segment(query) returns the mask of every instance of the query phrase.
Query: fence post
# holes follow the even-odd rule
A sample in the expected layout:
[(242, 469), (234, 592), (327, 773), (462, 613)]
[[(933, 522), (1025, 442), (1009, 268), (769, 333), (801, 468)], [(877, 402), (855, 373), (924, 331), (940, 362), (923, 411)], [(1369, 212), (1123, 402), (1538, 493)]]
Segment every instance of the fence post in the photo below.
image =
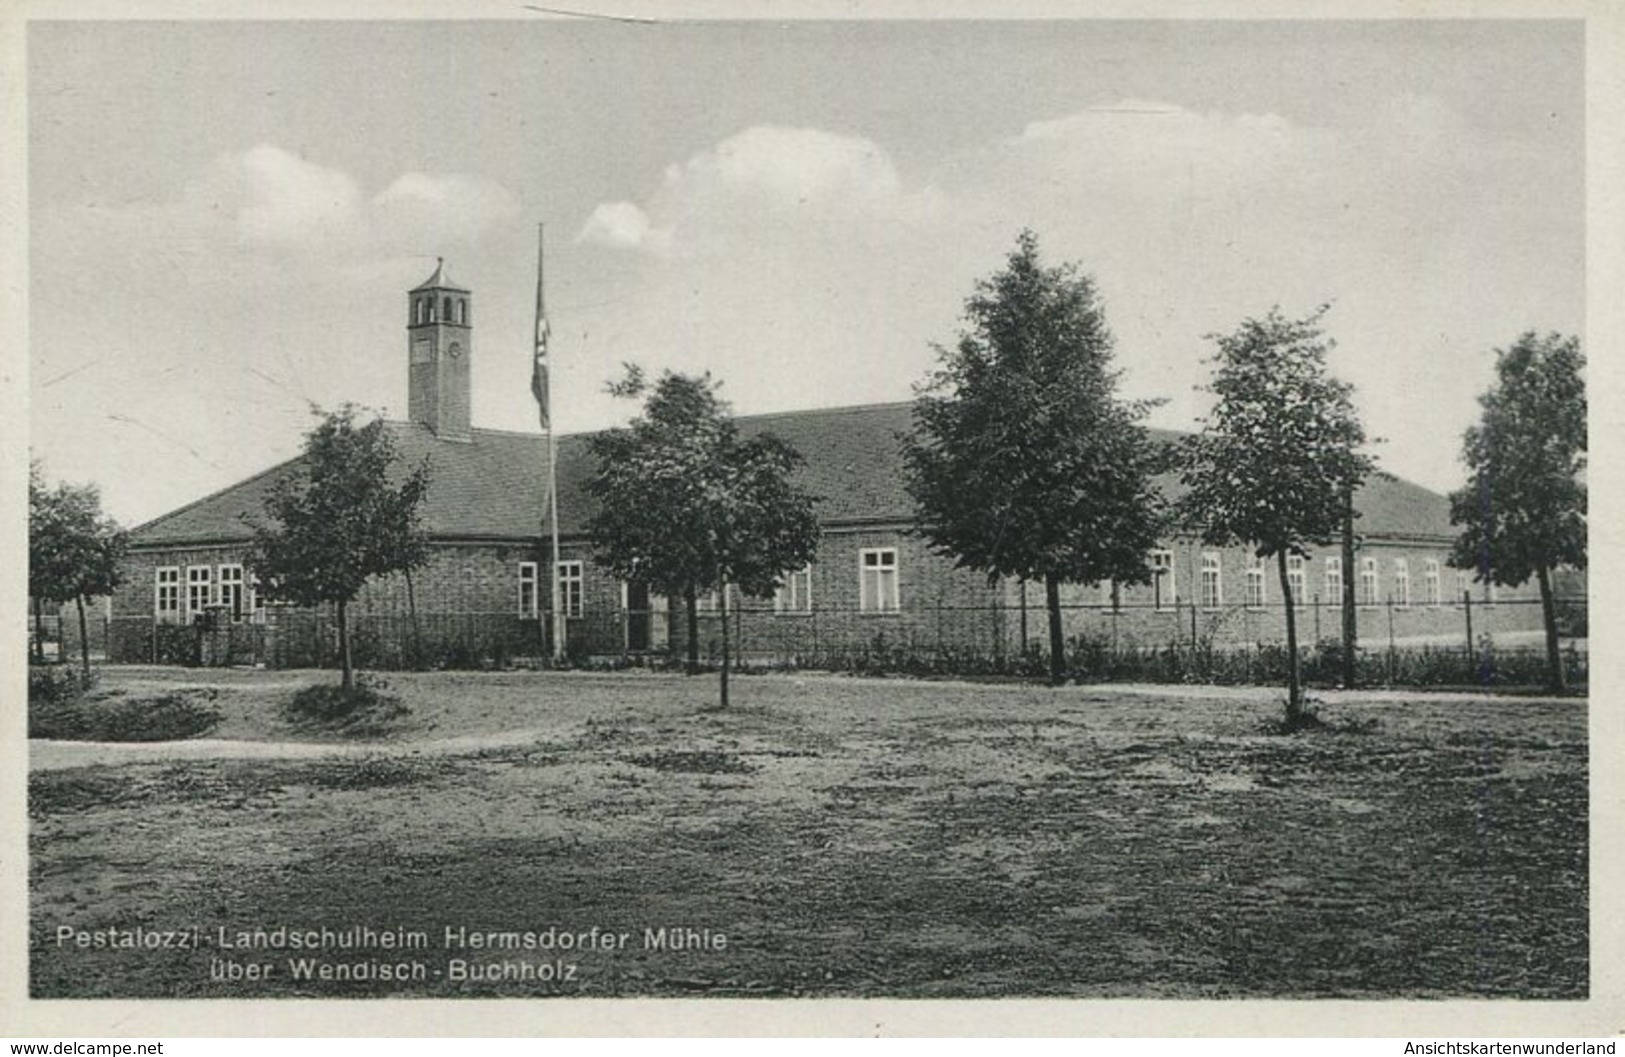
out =
[(1388, 597), (1386, 605), (1388, 633), (1388, 683), (1391, 687), (1395, 680), (1396, 654), (1396, 648), (1394, 626), (1394, 603), (1392, 597)]
[(1466, 632), (1467, 655), (1469, 659), (1469, 666), (1470, 672), (1475, 666), (1475, 643), (1472, 625), (1472, 602), (1470, 589), (1464, 589), (1463, 598)]

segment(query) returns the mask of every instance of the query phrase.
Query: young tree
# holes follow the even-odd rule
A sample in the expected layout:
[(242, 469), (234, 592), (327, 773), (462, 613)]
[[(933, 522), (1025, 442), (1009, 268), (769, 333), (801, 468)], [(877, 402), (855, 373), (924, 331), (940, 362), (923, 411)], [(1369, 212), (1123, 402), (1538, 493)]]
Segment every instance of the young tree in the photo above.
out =
[(1162, 453), (1139, 424), (1150, 404), (1116, 399), (1118, 372), (1112, 368), (1113, 340), (1092, 282), (1072, 264), (1046, 268), (1040, 260), (1037, 236), (1023, 230), (1002, 272), (979, 282), (965, 306), (965, 323), (954, 348), (936, 347), (942, 365), (920, 388), (914, 407), (914, 432), (903, 442), (908, 489), (915, 502), (920, 529), (934, 550), (953, 558), (957, 566), (984, 572), (993, 584), (1002, 576), (1041, 581), (1046, 591), (1051, 681), (1060, 684), (1066, 674), (1059, 593), (1061, 583), (1148, 583), (1147, 557), (1162, 529), (1161, 503), (1151, 478), (1161, 467)]
[(1577, 339), (1554, 334), (1542, 337), (1528, 331), (1506, 350), (1497, 350), (1497, 385), (1480, 397), (1481, 419), (1465, 433), (1463, 459), (1469, 470), (1468, 484), (1450, 496), (1452, 523), (1462, 527), (1449, 560), (1457, 568), (1474, 569), (1477, 581), (1515, 587), (1536, 577), (1541, 593), (1550, 687), (1560, 690), (1567, 684), (1559, 647), (1551, 574), (1561, 566), (1584, 568), (1587, 562), (1587, 489), (1583, 480), (1587, 450), (1587, 400), (1583, 378), (1584, 358)]
[(595, 435), (589, 443), (600, 464), (587, 489), (600, 503), (589, 525), (599, 563), (619, 578), (641, 582), (657, 593), (683, 599), (688, 619), (688, 671), (698, 670), (697, 599), (702, 592), (720, 591), (723, 644), (719, 702), (727, 708), (730, 656), (726, 589), (733, 584), (752, 597), (770, 594), (785, 574), (808, 564), (817, 549), (818, 529), (812, 498), (789, 480), (801, 458), (787, 443), (768, 433), (742, 441), (710, 375), (698, 378), (667, 372), (651, 387), (637, 368), (629, 365), (626, 379), (609, 387), (619, 396), (646, 398), (642, 413), (627, 427)]
[(49, 490), (37, 464), (31, 464), (29, 488), (30, 508), (30, 593), (34, 602), (36, 621), (35, 649), (37, 659), (42, 659), (43, 602), (59, 606), (73, 600), (77, 608), (82, 668), (87, 681), (90, 675), (89, 641), (85, 605), (87, 599), (110, 594), (122, 580), (120, 565), (127, 548), (127, 536), (116, 523), (102, 514), (98, 489), (94, 485), (74, 486), (62, 483)]
[(428, 558), (427, 544), (419, 524), (419, 505), (428, 488), (429, 475), (426, 463), (400, 475), (394, 445), (381, 420), (356, 425), (357, 408), (350, 405), (325, 416), (307, 436), (304, 455), (293, 471), (276, 480), (264, 504), (273, 524), (254, 524), (254, 545), (248, 561), (266, 598), (306, 606), (335, 604), (339, 631), (343, 688), (350, 691), (354, 685), (347, 607), (370, 578), (421, 566)]
[(1374, 460), (1360, 450), (1367, 439), (1351, 400), (1352, 387), (1330, 376), (1325, 359), (1334, 344), (1318, 329), (1325, 307), (1302, 320), (1288, 320), (1275, 308), (1263, 319), (1247, 319), (1234, 333), (1212, 336), (1218, 347), (1209, 391), (1218, 399), (1201, 432), (1187, 442), (1181, 477), (1188, 490), (1180, 502), (1181, 518), (1213, 546), (1248, 545), (1259, 558), (1276, 558), (1286, 620), (1288, 663), (1287, 724), (1302, 720), (1302, 698), (1294, 600), (1288, 570), (1288, 557), (1339, 539), (1349, 511), (1348, 497), (1375, 468)]

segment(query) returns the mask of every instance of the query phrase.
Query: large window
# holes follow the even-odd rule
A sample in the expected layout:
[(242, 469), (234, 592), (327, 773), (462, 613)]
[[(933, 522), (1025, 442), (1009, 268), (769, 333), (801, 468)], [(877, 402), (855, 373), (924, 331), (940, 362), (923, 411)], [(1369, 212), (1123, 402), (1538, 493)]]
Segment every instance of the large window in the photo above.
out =
[(170, 623), (178, 622), (181, 616), (180, 571), (179, 567), (161, 567), (156, 570), (155, 579), (155, 598), (154, 609), (155, 617), (159, 622)]
[(1201, 564), (1201, 603), (1204, 608), (1217, 609), (1223, 605), (1222, 579), (1222, 565), (1220, 555), (1215, 552), (1207, 552), (1202, 555)]
[(188, 566), (187, 571), (186, 613), (188, 618), (205, 611), (206, 607), (211, 603), (212, 571), (210, 566)]
[(220, 605), (227, 607), (231, 619), (235, 622), (242, 621), (244, 614), (244, 578), (242, 565), (224, 564), (219, 567), (219, 590), (218, 601)]
[(1425, 603), (1430, 606), (1439, 606), (1441, 602), (1441, 581), (1440, 562), (1436, 559), (1427, 559), (1425, 565), (1424, 587), (1425, 597)]
[(1246, 604), (1249, 608), (1260, 609), (1266, 605), (1266, 570), (1265, 559), (1255, 556), (1251, 560), (1246, 571)]
[(567, 618), (580, 618), (583, 613), (583, 562), (579, 560), (559, 561), (557, 578), (563, 614)]
[(538, 617), (539, 607), (538, 576), (538, 562), (519, 562), (518, 567), (518, 614), (521, 619), (532, 619)]
[(1150, 556), (1154, 608), (1161, 609), (1171, 607), (1177, 602), (1177, 596), (1173, 555), (1170, 550), (1153, 550)]
[(895, 548), (870, 548), (861, 550), (860, 563), (860, 609), (865, 612), (897, 612), (900, 608), (898, 577), (898, 558)]
[(800, 570), (788, 574), (775, 592), (774, 599), (775, 612), (782, 614), (801, 614), (810, 613), (812, 609), (812, 577), (811, 566), (809, 565)]
[(1378, 605), (1381, 599), (1377, 558), (1364, 558), (1361, 563), (1360, 582), (1360, 604), (1367, 605)]
[(1343, 589), (1343, 573), (1341, 557), (1335, 556), (1329, 556), (1324, 559), (1323, 576), (1323, 588), (1325, 599), (1329, 604), (1342, 605)]
[(1453, 602), (1458, 607), (1463, 605), (1469, 593), (1470, 587), (1469, 573), (1465, 570), (1455, 570), (1455, 590)]
[(1409, 568), (1407, 559), (1397, 557), (1394, 561), (1394, 587), (1392, 599), (1394, 604), (1402, 608), (1410, 606), (1411, 601)]
[(1292, 554), (1287, 556), (1287, 578), (1295, 606), (1305, 606), (1309, 600), (1307, 596), (1307, 580), (1305, 568), (1305, 558), (1301, 555)]

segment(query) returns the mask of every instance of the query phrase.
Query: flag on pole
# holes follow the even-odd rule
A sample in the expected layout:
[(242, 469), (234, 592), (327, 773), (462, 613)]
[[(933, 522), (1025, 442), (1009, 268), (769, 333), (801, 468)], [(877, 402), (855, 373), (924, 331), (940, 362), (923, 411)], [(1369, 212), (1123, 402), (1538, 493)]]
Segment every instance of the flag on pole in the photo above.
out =
[(542, 259), (542, 249), (539, 238), (538, 271), (535, 322), (535, 336), (531, 390), (538, 404), (541, 430), (550, 431), (548, 342), (550, 335), (550, 326), (545, 313)]

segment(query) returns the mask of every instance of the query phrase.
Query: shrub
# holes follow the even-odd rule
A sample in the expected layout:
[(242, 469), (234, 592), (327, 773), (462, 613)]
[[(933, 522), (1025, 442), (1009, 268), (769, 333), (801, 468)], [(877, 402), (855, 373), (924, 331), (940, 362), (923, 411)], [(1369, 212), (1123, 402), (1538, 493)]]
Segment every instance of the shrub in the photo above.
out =
[(395, 696), (389, 693), (389, 684), (375, 676), (359, 673), (354, 687), (348, 690), (338, 684), (323, 684), (306, 687), (296, 692), (285, 707), (285, 716), (296, 725), (357, 737), (377, 736), (392, 731), (410, 710)]
[(213, 730), (222, 717), (212, 704), (217, 692), (210, 689), (174, 691), (154, 698), (88, 700), (82, 697), (71, 701), (31, 706), (29, 716), (29, 737), (87, 741), (146, 742), (180, 740), (201, 736)]
[(72, 666), (49, 666), (31, 665), (28, 669), (28, 701), (31, 709), (37, 705), (63, 704), (77, 699), (90, 690), (98, 681), (94, 670), (87, 676), (82, 669)]

